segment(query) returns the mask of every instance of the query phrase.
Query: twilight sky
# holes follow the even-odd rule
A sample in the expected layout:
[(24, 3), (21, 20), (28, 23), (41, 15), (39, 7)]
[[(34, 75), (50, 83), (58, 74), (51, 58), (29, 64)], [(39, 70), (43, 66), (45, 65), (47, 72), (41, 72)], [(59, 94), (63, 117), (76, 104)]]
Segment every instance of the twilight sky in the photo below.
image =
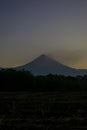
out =
[(77, 68), (86, 68), (87, 70), (87, 0), (0, 0), (0, 67), (12, 67), (24, 64), (30, 61), (35, 58), (41, 54), (46, 54), (51, 57), (66, 65)]

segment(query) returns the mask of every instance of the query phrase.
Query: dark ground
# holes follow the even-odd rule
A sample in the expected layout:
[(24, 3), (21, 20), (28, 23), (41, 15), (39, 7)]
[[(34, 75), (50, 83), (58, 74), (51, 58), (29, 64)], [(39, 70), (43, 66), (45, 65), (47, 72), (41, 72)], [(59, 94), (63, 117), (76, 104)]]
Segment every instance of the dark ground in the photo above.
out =
[(22, 130), (20, 129), (27, 130), (70, 130), (87, 130), (87, 92), (35, 92), (0, 92), (0, 130)]

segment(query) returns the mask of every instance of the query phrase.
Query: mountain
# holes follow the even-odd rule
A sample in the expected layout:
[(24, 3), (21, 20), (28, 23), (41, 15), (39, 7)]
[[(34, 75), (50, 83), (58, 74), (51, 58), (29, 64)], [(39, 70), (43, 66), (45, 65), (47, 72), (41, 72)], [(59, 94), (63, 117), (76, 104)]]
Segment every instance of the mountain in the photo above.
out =
[(1, 68), (0, 66), (0, 70), (4, 69), (5, 68)]
[(27, 70), (31, 71), (34, 75), (42, 75), (53, 74), (64, 75), (68, 76), (68, 75), (72, 76), (81, 75), (85, 75), (87, 74), (87, 70), (85, 70), (75, 69), (64, 65), (49, 57), (45, 55), (42, 55), (40, 56), (31, 62), (30, 63), (14, 68), (17, 70)]

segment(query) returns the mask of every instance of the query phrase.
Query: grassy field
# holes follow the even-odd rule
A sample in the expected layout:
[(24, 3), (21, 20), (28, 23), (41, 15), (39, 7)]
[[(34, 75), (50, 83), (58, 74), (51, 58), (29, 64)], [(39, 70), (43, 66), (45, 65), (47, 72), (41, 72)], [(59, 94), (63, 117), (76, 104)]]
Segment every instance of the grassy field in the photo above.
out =
[(0, 92), (0, 129), (13, 130), (18, 130), (22, 129), (27, 130), (51, 130), (63, 130), (67, 129), (72, 130), (79, 130), (77, 129), (83, 130), (87, 130), (87, 93), (85, 92), (42, 92), (32, 93), (34, 92)]

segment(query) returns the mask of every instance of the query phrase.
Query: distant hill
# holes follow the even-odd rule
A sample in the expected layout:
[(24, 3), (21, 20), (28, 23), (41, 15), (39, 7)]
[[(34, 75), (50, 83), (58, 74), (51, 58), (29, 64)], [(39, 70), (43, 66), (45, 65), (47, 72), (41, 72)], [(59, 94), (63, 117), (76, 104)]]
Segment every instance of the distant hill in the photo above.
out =
[(0, 68), (1, 71), (3, 68)]
[(14, 68), (17, 70), (26, 70), (30, 71), (35, 75), (41, 75), (54, 74), (63, 75), (68, 76), (68, 75), (72, 76), (81, 75), (87, 75), (87, 70), (82, 69), (80, 70), (81, 69), (76, 69), (66, 66), (51, 58), (45, 55), (42, 55), (36, 58), (36, 59), (31, 62), (21, 66)]

